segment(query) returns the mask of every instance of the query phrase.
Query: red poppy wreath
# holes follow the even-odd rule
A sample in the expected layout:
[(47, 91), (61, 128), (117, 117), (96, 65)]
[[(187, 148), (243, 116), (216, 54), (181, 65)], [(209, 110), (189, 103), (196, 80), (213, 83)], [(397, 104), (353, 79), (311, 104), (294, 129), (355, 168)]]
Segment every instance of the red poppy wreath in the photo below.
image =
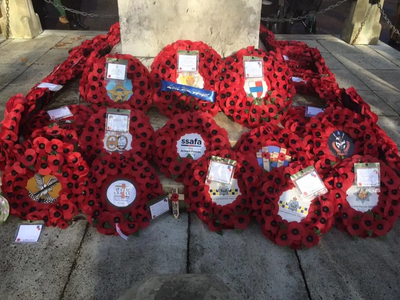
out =
[(79, 138), (80, 146), (83, 152), (92, 160), (103, 153), (116, 151), (126, 156), (135, 154), (144, 159), (150, 159), (152, 152), (154, 140), (154, 132), (149, 119), (142, 111), (136, 110), (131, 110), (130, 112), (129, 131), (117, 137), (114, 132), (106, 132), (105, 127), (107, 113), (107, 109), (101, 109), (88, 120), (82, 134)]
[[(141, 110), (145, 112), (152, 106), (152, 99), (153, 89), (150, 83), (150, 75), (148, 69), (137, 59), (131, 55), (115, 54), (113, 55), (107, 55), (94, 61), (93, 64), (86, 67), (87, 71), (83, 74), (80, 86), (80, 92), (84, 100), (94, 104), (92, 108), (97, 109), (104, 107), (122, 108), (128, 104), (131, 108)], [(117, 59), (116, 63), (124, 59), (128, 62), (126, 68), (126, 80), (121, 80), (107, 79), (106, 70), (107, 59)]]
[[(217, 52), (207, 45), (201, 42), (195, 42), (184, 40), (180, 40), (165, 47), (157, 56), (151, 66), (151, 77), (153, 81), (154, 89), (154, 94), (153, 99), (160, 112), (170, 118), (176, 114), (188, 112), (199, 111), (206, 112), (215, 115), (219, 112), (219, 108), (215, 100), (213, 102), (204, 100), (176, 91), (162, 91), (162, 81), (167, 81), (177, 83), (210, 91), (218, 92), (219, 74), (219, 65), (221, 62), (221, 57)], [(197, 65), (197, 72), (181, 72), (178, 66), (181, 51), (191, 53), (196, 52), (198, 56)]]
[[(348, 178), (340, 187), (346, 196), (337, 200), (338, 211), (336, 221), (338, 228), (343, 231), (347, 231), (351, 235), (363, 238), (370, 237), (384, 236), (390, 231), (400, 214), (400, 194), (399, 190), (400, 184), (398, 177), (395, 171), (389, 167), (382, 161), (370, 156), (356, 156), (344, 160), (339, 164), (335, 166), (335, 171), (338, 176), (344, 176)], [(354, 163), (376, 163), (380, 163), (380, 192), (374, 192), (364, 188), (360, 188), (353, 184), (355, 178), (354, 169)]]
[[(229, 229), (244, 230), (248, 225), (250, 221), (251, 209), (251, 202), (249, 196), (251, 192), (255, 192), (255, 187), (262, 170), (258, 168), (257, 160), (252, 156), (239, 153), (232, 150), (225, 149), (211, 152), (201, 158), (194, 163), (184, 179), (185, 203), (189, 206), (188, 211), (196, 213), (199, 219), (206, 223), (212, 232), (222, 233), (222, 229)], [(232, 180), (230, 185), (221, 186), (212, 181), (211, 184), (206, 183), (207, 172), (211, 161), (212, 155), (237, 161)]]
[(9, 99), (6, 105), (6, 107), (4, 119), (1, 123), (0, 144), (0, 171), (4, 170), (5, 166), (8, 164), (12, 164), (16, 159), (17, 151), (21, 152), (21, 147), (18, 143), (18, 137), (20, 133), (19, 127), (21, 122), (26, 116), (28, 108), (26, 99), (24, 98), (22, 94), (17, 94)]
[(176, 115), (155, 133), (155, 147), (153, 159), (156, 162), (163, 174), (170, 178), (172, 177), (175, 181), (181, 182), (185, 176), (185, 172), (190, 169), (191, 165), (197, 160), (212, 151), (230, 148), (230, 144), (227, 131), (217, 125), (210, 114), (198, 112), (199, 113), (189, 113)]
[[(263, 233), (268, 239), (281, 246), (285, 246), (295, 249), (310, 248), (318, 244), (321, 235), (327, 232), (332, 226), (334, 211), (334, 200), (337, 193), (335, 190), (329, 190), (327, 194), (319, 196), (310, 202), (301, 198), (290, 176), (300, 171), (302, 168), (300, 164), (292, 164), (288, 167), (280, 167), (272, 170), (271, 172), (263, 174), (258, 183), (256, 192), (252, 193), (252, 206), (255, 212), (254, 215), (261, 224)], [(328, 187), (325, 181), (324, 181), (325, 186)]]
[(55, 138), (67, 143), (74, 144), (72, 145), (78, 146), (79, 136), (83, 133), (83, 129), (90, 116), (93, 115), (93, 111), (85, 105), (72, 105), (68, 107), (72, 114), (72, 116), (67, 118), (56, 120), (50, 120), (49, 114), (45, 111), (41, 111), (32, 121), (33, 124), (31, 129), (36, 127), (30, 134), (28, 138), (33, 139), (39, 137), (44, 137), (50, 140)]
[[(220, 67), (221, 74), (219, 91), (217, 98), (222, 111), (227, 115), (232, 117), (234, 121), (249, 127), (255, 127), (264, 122), (277, 125), (286, 114), (287, 110), (292, 105), (292, 97), (295, 93), (295, 89), (292, 85), (291, 76), (287, 66), (282, 62), (278, 61), (274, 56), (261, 50), (254, 49), (254, 47), (248, 47), (227, 58)], [(245, 69), (245, 61), (253, 64), (249, 64)], [(258, 69), (254, 68), (254, 64), (259, 65)]]
[[(257, 157), (260, 169), (268, 170), (281, 165), (288, 165), (292, 162), (300, 162), (305, 168), (308, 164), (308, 160), (305, 153), (305, 145), (301, 139), (298, 136), (287, 129), (276, 127), (278, 126), (265, 125), (254, 129), (249, 132), (243, 133), (241, 137), (235, 145), (234, 150), (239, 151), (244, 154), (250, 154)], [(268, 167), (264, 164), (268, 163)]]
[(2, 188), (6, 197), (9, 200), (12, 214), (23, 219), (32, 220), (43, 220), (47, 226), (57, 226), (61, 228), (66, 228), (71, 220), (78, 212), (77, 202), (79, 197), (84, 197), (84, 191), (87, 184), (87, 175), (89, 169), (81, 154), (73, 151), (73, 146), (56, 139), (50, 141), (41, 137), (33, 140), (32, 147), (23, 151), (14, 164), (7, 166), (5, 171), (2, 176)]
[(136, 155), (131, 156), (128, 160), (116, 153), (112, 154), (106, 154), (98, 158), (93, 162), (91, 170), (88, 176), (90, 181), (88, 191), (89, 195), (80, 201), (80, 206), (82, 210), (87, 216), (89, 223), (97, 229), (101, 234), (114, 235), (119, 231), (126, 235), (131, 235), (137, 232), (140, 228), (144, 228), (148, 226), (151, 218), (147, 203), (163, 194), (162, 186), (159, 179), (154, 170), (147, 161), (144, 161)]
[(306, 146), (306, 151), (309, 159), (316, 162), (315, 166), (319, 171), (324, 172), (329, 171), (332, 165), (354, 155), (371, 155), (377, 157), (379, 155), (377, 142), (379, 139), (371, 121), (366, 119), (360, 115), (353, 112), (348, 109), (339, 107), (327, 107), (324, 112), (312, 117), (306, 127), (307, 132), (304, 139)]
[(46, 131), (50, 131), (47, 129), (56, 126), (58, 126), (63, 129), (70, 130), (75, 130), (79, 136), (81, 135), (87, 121), (93, 114), (93, 110), (86, 105), (77, 105), (73, 104), (67, 106), (73, 116), (55, 120), (51, 120), (48, 111), (41, 111), (31, 119), (29, 123), (30, 125), (25, 132), (27, 138), (36, 130), (45, 129)]
[(309, 121), (310, 119), (309, 117), (305, 117), (306, 108), (303, 106), (294, 106), (290, 108), (289, 109), (286, 116), (281, 122), (282, 125), (287, 129), (296, 134), (300, 137), (304, 137), (304, 135), (306, 131), (306, 125)]

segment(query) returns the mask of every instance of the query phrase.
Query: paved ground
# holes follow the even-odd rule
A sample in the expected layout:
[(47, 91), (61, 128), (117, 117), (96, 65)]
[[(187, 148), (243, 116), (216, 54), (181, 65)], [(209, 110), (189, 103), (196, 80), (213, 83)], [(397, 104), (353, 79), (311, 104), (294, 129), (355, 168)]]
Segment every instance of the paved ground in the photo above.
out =
[[(398, 299), (400, 292), (400, 223), (396, 224), (385, 241), (378, 239), (356, 240), (335, 229), (325, 235), (317, 247), (304, 251), (290, 251), (279, 247), (264, 238), (258, 225), (254, 223), (243, 233), (227, 232), (222, 236), (212, 233), (192, 214), (183, 213), (178, 221), (167, 215), (157, 218), (150, 227), (140, 232), (140, 236), (126, 241), (120, 238), (101, 235), (83, 221), (79, 221), (66, 230), (46, 228), (40, 242), (36, 245), (16, 245), (12, 243), (19, 220), (11, 218), (0, 229), (0, 296), (2, 300), (86, 299), (115, 300), (134, 284), (153, 274), (207, 273), (216, 275), (245, 299)], [(291, 35), (278, 38), (303, 40), (309, 44), (319, 48), (342, 87), (355, 86), (379, 116), (379, 123), (399, 145), (400, 139), (400, 53), (382, 43), (376, 46), (350, 46), (331, 36), (321, 35)], [(0, 111), (12, 95), (19, 92), (25, 93), (38, 81), (49, 73), (55, 65), (65, 59), (69, 48), (81, 42), (83, 38), (94, 36), (96, 32), (78, 32), (48, 31), (32, 41), (7, 41), (0, 44), (0, 63)], [(53, 106), (78, 102), (78, 82), (73, 82), (57, 98)], [(296, 105), (310, 102), (312, 98), (296, 96)]]

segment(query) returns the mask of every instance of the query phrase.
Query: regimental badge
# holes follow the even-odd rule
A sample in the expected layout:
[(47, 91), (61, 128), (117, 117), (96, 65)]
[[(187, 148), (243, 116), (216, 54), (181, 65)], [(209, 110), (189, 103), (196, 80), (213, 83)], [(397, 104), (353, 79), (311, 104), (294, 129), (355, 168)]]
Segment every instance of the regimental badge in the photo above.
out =
[(32, 178), (28, 180), (26, 188), (28, 192), (30, 197), (35, 201), (46, 204), (54, 203), (57, 199), (62, 188), (60, 183), (56, 177), (49, 175), (43, 176), (39, 174), (35, 174)]
[(288, 209), (296, 212), (298, 210), (299, 206), (299, 202), (298, 202), (296, 197), (295, 197), (289, 201), (288, 204)]
[(128, 138), (125, 136), (122, 135), (117, 138), (117, 146), (119, 151), (123, 151), (127, 148), (128, 142)]
[(335, 131), (330, 135), (328, 139), (328, 143), (330, 150), (335, 156), (340, 157), (348, 157), (352, 155), (354, 151), (354, 144), (351, 138), (345, 133), (341, 131)]
[(132, 84), (130, 80), (125, 80), (123, 84), (117, 84), (117, 81), (113, 80), (110, 80), (106, 87), (108, 96), (115, 102), (124, 102), (128, 101), (133, 94), (132, 88), (133, 90)]
[(355, 198), (356, 196), (356, 201), (360, 201), (363, 204), (370, 201), (369, 196), (370, 198), (371, 194), (367, 189), (361, 188), (355, 193), (354, 194)]
[(244, 86), (246, 94), (249, 95), (250, 95), (254, 98), (263, 98), (268, 90), (268, 88), (266, 84), (263, 80), (257, 79), (246, 79), (245, 86)]
[(118, 140), (119, 140), (118, 136), (112, 135), (111, 135), (107, 137), (106, 142), (106, 148), (111, 151), (117, 150), (116, 149), (118, 145)]

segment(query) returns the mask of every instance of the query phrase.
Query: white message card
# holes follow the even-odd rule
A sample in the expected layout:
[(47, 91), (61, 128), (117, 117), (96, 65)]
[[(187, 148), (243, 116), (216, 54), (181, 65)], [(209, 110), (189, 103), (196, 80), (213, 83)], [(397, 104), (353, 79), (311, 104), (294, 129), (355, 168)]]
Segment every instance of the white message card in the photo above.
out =
[(245, 56), (244, 59), (245, 78), (263, 78), (263, 63), (261, 58)]
[(130, 110), (123, 110), (107, 109), (107, 113), (106, 128), (107, 131), (122, 132), (128, 132), (129, 130), (130, 114)]
[(49, 110), (47, 112), (50, 117), (51, 120), (55, 120), (62, 119), (70, 117), (74, 116), (73, 115), (69, 108), (66, 106), (58, 108), (57, 109)]
[(20, 224), (18, 228), (15, 240), (16, 243), (37, 243), (41, 235), (42, 230), (43, 228), (43, 224)]
[(178, 51), (178, 72), (197, 72), (198, 66), (199, 56), (199, 52), (197, 51)]
[(356, 175), (356, 185), (359, 187), (369, 187), (380, 188), (380, 163), (355, 163), (354, 166), (355, 171)]
[(165, 197), (151, 205), (150, 206), (151, 219), (154, 219), (159, 216), (169, 211), (170, 210), (169, 205), (168, 196)]
[(320, 195), (326, 194), (328, 191), (318, 174), (313, 166), (311, 166), (291, 176), (291, 178), (294, 182), (296, 186), (299, 190), (301, 196), (305, 199), (313, 199)]

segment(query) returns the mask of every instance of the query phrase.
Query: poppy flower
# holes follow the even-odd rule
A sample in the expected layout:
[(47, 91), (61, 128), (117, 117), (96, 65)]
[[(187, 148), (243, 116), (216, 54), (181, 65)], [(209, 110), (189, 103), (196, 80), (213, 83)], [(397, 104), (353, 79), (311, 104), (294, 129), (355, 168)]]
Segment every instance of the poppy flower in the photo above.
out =
[(303, 244), (306, 248), (310, 248), (318, 244), (320, 238), (313, 230), (307, 229), (306, 228), (305, 233), (302, 238), (302, 242)]
[(381, 219), (377, 219), (374, 221), (373, 228), (373, 233), (378, 236), (385, 236), (389, 230), (389, 224), (387, 220)]
[(361, 225), (364, 231), (373, 231), (374, 218), (372, 214), (366, 213), (364, 213), (362, 218), (361, 221)]
[(63, 164), (64, 163), (64, 159), (62, 155), (60, 154), (56, 154), (58, 155), (50, 155), (47, 157), (47, 161), (50, 169), (53, 171), (57, 172)]
[(31, 149), (27, 149), (25, 152), (25, 154), (22, 158), (21, 161), (25, 166), (29, 166), (34, 164), (36, 159), (36, 154), (35, 150)]
[(304, 225), (301, 224), (297, 222), (290, 222), (287, 229), (289, 237), (290, 240), (295, 241), (299, 241), (301, 240), (305, 230), (304, 229)]
[(236, 229), (243, 230), (247, 227), (250, 221), (250, 220), (249, 216), (245, 215), (236, 215), (234, 219), (234, 225)]
[(289, 231), (286, 229), (282, 229), (281, 231), (280, 229), (276, 237), (276, 240), (275, 240), (278, 245), (282, 247), (289, 246), (292, 242), (292, 241), (290, 237)]

